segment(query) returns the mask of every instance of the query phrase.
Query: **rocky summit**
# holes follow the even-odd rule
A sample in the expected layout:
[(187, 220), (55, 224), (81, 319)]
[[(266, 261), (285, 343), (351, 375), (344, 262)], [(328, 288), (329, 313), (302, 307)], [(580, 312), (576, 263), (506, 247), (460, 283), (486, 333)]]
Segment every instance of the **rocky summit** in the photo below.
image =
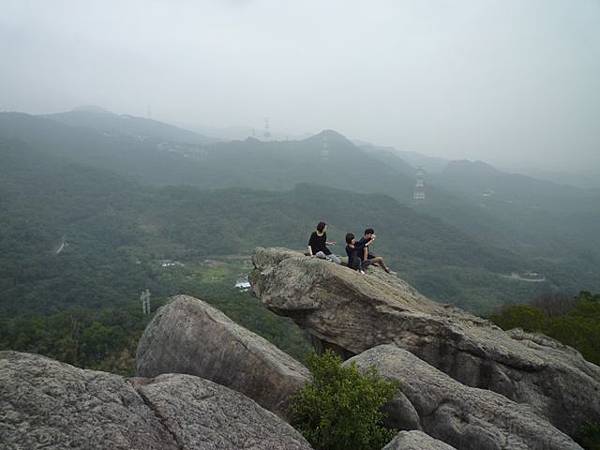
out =
[(277, 248), (258, 248), (253, 257), (254, 267), (250, 279), (254, 292), (268, 308), (278, 314), (290, 317), (302, 328), (308, 331), (319, 348), (334, 348), (343, 356), (350, 357), (382, 344), (391, 344), (409, 352), (463, 385), (495, 392), (515, 402), (529, 405), (536, 414), (548, 420), (557, 428), (571, 435), (586, 421), (600, 422), (600, 367), (588, 362), (576, 351), (549, 338), (516, 331), (508, 333), (488, 321), (456, 308), (431, 301), (399, 278), (372, 267), (365, 277), (346, 267), (306, 256), (290, 250)]

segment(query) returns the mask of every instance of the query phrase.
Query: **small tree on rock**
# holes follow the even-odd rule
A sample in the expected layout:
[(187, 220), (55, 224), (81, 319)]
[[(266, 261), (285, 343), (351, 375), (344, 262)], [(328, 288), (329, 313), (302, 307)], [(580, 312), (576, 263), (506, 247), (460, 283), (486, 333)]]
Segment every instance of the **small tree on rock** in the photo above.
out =
[(379, 376), (373, 367), (361, 374), (355, 364), (343, 366), (340, 358), (329, 350), (321, 356), (313, 354), (308, 357), (308, 363), (313, 379), (294, 396), (291, 403), (292, 423), (305, 437), (316, 450), (365, 450), (380, 449), (395, 437), (396, 431), (384, 428), (382, 423), (384, 416), (380, 408), (393, 398), (397, 390), (397, 383), (386, 380)]

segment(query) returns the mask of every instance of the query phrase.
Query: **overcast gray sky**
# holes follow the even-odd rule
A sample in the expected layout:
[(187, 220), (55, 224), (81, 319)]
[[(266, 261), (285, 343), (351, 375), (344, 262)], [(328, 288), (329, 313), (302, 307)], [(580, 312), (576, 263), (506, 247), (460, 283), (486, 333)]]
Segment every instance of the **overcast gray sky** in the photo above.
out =
[(150, 104), (154, 118), (213, 126), (245, 125), (260, 127), (265, 116), (270, 118), (272, 128), (298, 134), (332, 128), (352, 137), (442, 157), (480, 159), (505, 165), (535, 165), (545, 169), (600, 168), (600, 0), (410, 0), (380, 1), (322, 0), (282, 1), (271, 0), (59, 1), (0, 0), (0, 109), (38, 113), (66, 110), (81, 104), (96, 104), (117, 112), (145, 116)]

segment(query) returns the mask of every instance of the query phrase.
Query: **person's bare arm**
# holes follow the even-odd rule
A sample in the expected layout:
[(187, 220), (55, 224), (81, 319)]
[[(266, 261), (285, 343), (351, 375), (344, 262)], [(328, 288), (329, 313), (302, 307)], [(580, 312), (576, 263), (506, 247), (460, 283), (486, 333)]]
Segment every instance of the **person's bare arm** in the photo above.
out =
[(313, 255), (312, 249), (310, 245), (308, 245), (308, 252), (310, 256), (314, 256)]

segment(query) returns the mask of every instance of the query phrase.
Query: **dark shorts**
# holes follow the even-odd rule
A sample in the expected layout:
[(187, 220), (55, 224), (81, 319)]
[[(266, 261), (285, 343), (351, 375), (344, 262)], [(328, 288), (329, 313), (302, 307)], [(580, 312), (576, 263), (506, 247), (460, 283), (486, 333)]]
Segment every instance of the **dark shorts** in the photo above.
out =
[(367, 259), (370, 260), (376, 258), (377, 256), (371, 253), (370, 253), (367, 255)]

